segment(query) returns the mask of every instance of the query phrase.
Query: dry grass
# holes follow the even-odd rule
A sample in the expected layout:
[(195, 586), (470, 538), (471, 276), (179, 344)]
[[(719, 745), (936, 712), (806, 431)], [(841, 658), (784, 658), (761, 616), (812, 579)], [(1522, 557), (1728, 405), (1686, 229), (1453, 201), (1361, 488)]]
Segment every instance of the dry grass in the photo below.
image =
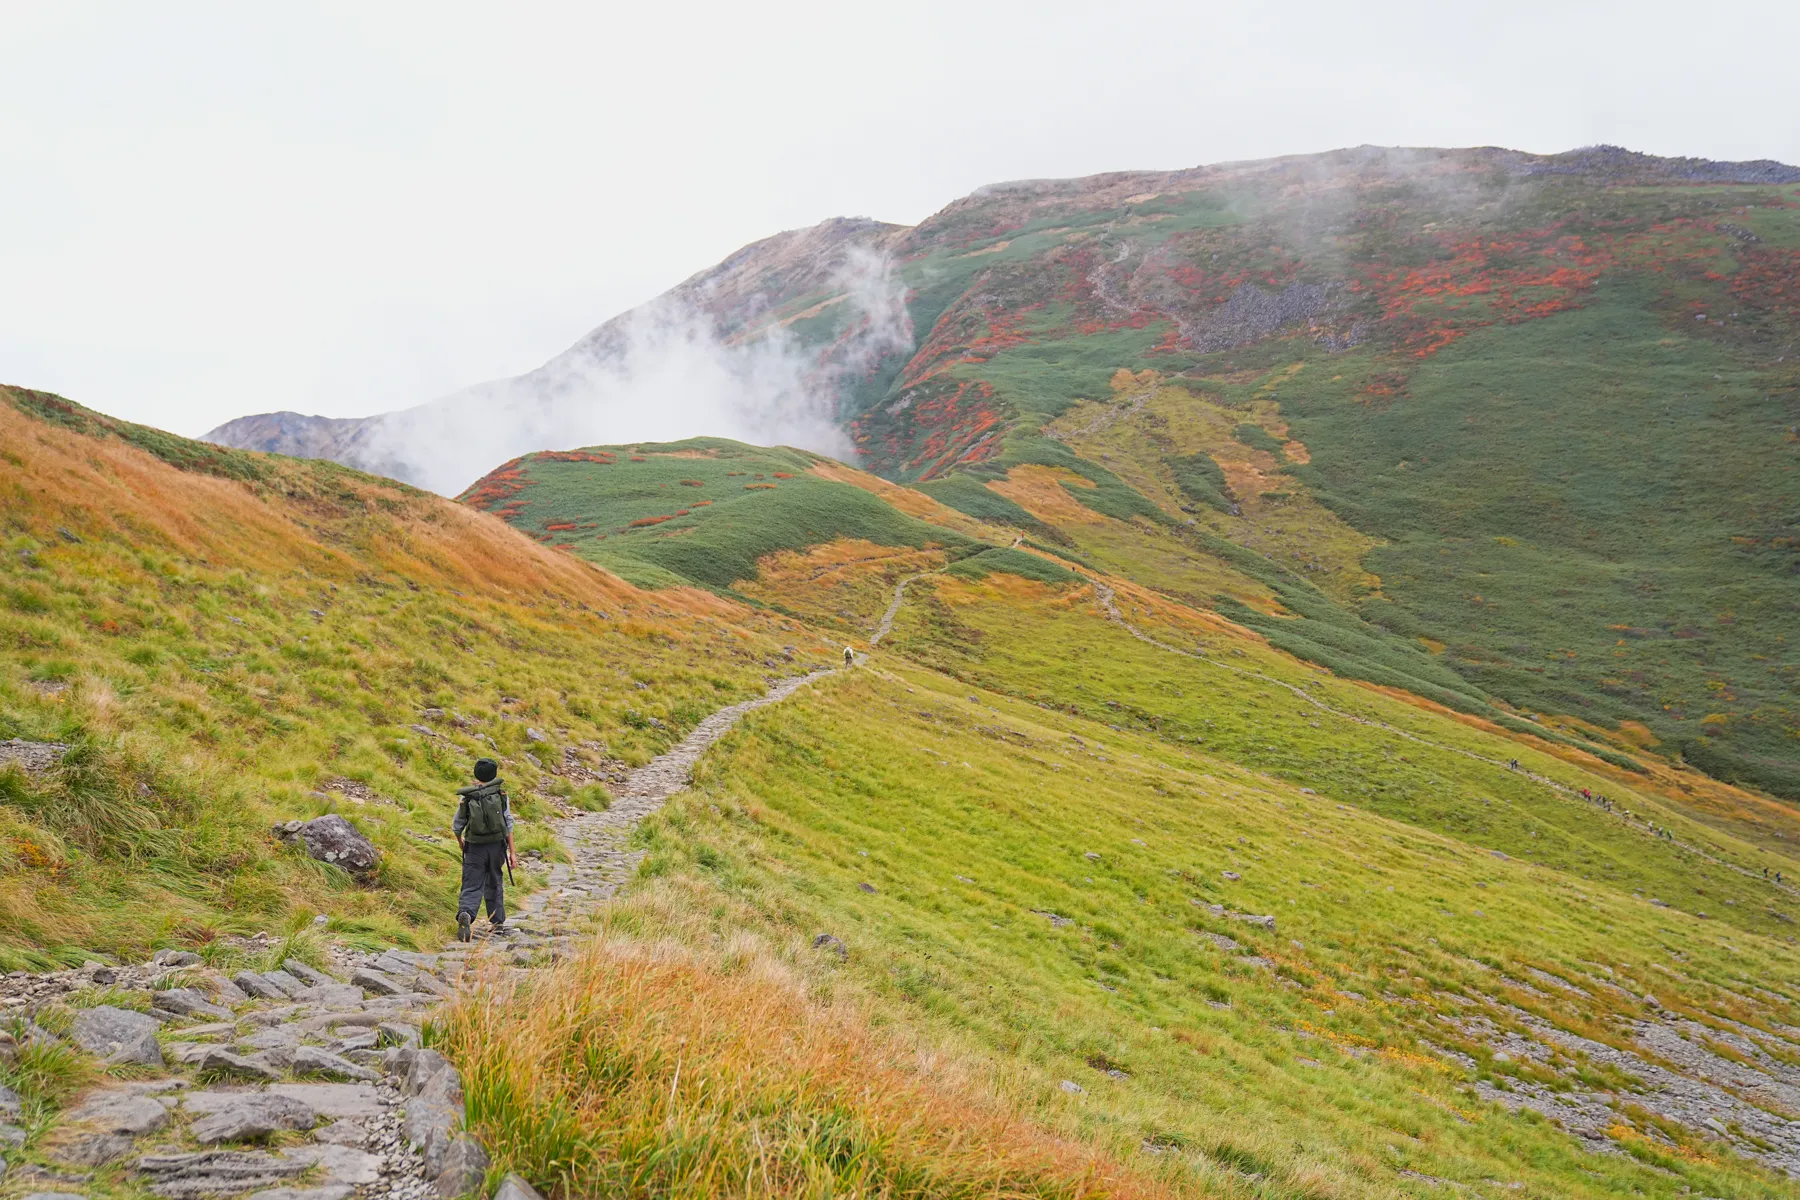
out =
[(748, 938), (739, 938), (714, 962), (670, 942), (598, 940), (581, 956), (529, 982), (495, 976), (449, 1009), (437, 1038), (463, 1067), (470, 1118), (503, 1167), (518, 1170), (554, 1195), (989, 1197), (1151, 1197), (1169, 1194), (1162, 1185), (1014, 1118), (935, 1055), (923, 1055), (873, 1032), (859, 1009), (809, 1000), (791, 971)]

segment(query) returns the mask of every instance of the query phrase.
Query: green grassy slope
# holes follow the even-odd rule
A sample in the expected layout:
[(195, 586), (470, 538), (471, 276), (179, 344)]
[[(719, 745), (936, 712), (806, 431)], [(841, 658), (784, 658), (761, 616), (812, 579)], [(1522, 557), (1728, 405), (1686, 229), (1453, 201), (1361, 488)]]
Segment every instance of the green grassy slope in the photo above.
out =
[[(524, 817), (521, 845), (557, 853), (544, 821), (561, 802), (604, 803), (584, 772), (648, 760), (722, 703), (756, 694), (782, 643), (812, 643), (740, 611), (727, 621), (711, 596), (647, 595), (442, 499), (328, 464), (227, 451), (107, 419), (43, 393), (0, 391), (0, 539), (0, 736), (73, 746), (60, 769), (38, 775), (0, 764), (0, 967), (179, 944), (229, 956), (233, 939), (323, 912), (342, 937), (440, 937), (457, 868), (448, 817), (474, 756), (499, 753)], [(280, 845), (268, 833), (272, 821), (342, 811), (384, 854), (377, 879), (366, 885)]]
[[(853, 427), (868, 464), (963, 509), (1061, 543), (1082, 536), (1040, 513), (1008, 513), (991, 483), (1025, 464), (1059, 464), (1101, 485), (1070, 492), (1105, 515), (1163, 525), (1184, 509), (1203, 529), (1282, 568), (1255, 571), (1305, 622), (1288, 627), (1227, 603), (1221, 608), (1316, 662), (1491, 715), (1496, 705), (1626, 731), (1722, 778), (1800, 798), (1800, 709), (1794, 698), (1800, 603), (1796, 396), (1800, 396), (1800, 188), (1720, 184), (1704, 172), (1604, 159), (1536, 173), (1501, 152), (1429, 152), (1403, 166), (1328, 156), (1303, 173), (1254, 163), (1238, 174), (1164, 177), (1151, 194), (1121, 198), (1111, 177), (973, 196), (913, 232), (905, 268), (920, 326), (916, 350), (876, 395), (857, 394)], [(1299, 504), (1365, 539), (1357, 557), (1320, 564), (1316, 522), (1289, 522), (1278, 554), (1265, 525)], [(1325, 603), (1288, 576), (1330, 568), (1345, 580), (1366, 572), (1369, 585), (1330, 588)], [(1166, 569), (1136, 564), (1115, 546), (1108, 567), (1168, 588)], [(1217, 471), (1219, 451), (1260, 468), (1243, 492)], [(1426, 664), (1415, 652), (1421, 643), (1451, 647)]]
[[(1792, 1184), (1666, 1115), (1668, 1100), (1596, 1052), (1519, 1053), (1557, 1030), (1636, 1050), (1631, 1023), (1674, 1010), (1699, 1039), (1742, 1030), (1788, 1062), (1796, 1048), (1775, 1031), (1795, 1015), (1794, 957), (1786, 939), (1655, 906), (1629, 885), (1547, 864), (1602, 848), (1573, 820), (1557, 825), (1557, 801), (1498, 770), (1453, 772), (1420, 793), (1431, 819), (1365, 797), (1352, 770), (1307, 789), (1231, 762), (1237, 750), (1063, 714), (889, 661), (783, 709), (759, 715), (703, 768), (701, 789), (663, 814), (644, 838), (653, 877), (615, 926), (715, 943), (747, 927), (806, 965), (813, 936), (830, 931), (850, 947), (843, 968), (814, 959), (815, 988), (865, 995), (909, 1028), (986, 1060), (1007, 1096), (1039, 1120), (1139, 1161), (1182, 1194), (1337, 1197), (1429, 1194), (1444, 1181), (1477, 1194), (1782, 1196)], [(1241, 693), (1200, 691), (1210, 675), (1177, 662), (1145, 687), (1186, 686), (1192, 711), (1219, 720), (1248, 706)], [(1590, 1121), (1604, 1154), (1530, 1110), (1610, 1092)], [(1148, 666), (1114, 645), (1079, 660), (1119, 696)], [(1339, 727), (1329, 737), (1341, 751), (1394, 759), (1401, 743)], [(1495, 841), (1531, 841), (1541, 831), (1543, 866), (1489, 852)], [(1609, 852), (1654, 871), (1650, 839), (1641, 836)], [(1780, 1125), (1777, 1101), (1732, 1119)], [(1580, 780), (1580, 772), (1529, 753), (1530, 766)], [(1232, 914), (1272, 915), (1272, 928), (1237, 920)]]

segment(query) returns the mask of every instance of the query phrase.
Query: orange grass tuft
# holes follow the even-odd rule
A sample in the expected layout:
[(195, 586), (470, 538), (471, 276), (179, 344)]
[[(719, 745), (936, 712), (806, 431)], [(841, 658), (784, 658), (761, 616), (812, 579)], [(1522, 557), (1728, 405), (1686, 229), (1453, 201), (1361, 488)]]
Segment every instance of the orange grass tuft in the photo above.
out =
[(1000, 1111), (993, 1102), (950, 1080), (921, 1073), (920, 1055), (875, 1035), (855, 1010), (811, 1002), (781, 963), (739, 954), (730, 969), (713, 966), (674, 944), (597, 940), (582, 955), (531, 981), (495, 974), (454, 1002), (436, 1030), (441, 1047), (462, 1067), (470, 1121), (502, 1164), (561, 1197), (593, 1195), (1009, 1197), (1158, 1197), (1172, 1194), (1162, 1184)]

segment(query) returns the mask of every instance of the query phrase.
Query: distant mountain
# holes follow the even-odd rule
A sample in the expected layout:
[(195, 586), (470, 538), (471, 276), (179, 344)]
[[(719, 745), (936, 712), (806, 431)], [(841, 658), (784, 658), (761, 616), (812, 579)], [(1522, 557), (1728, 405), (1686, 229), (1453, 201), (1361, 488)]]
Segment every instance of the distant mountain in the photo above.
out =
[[(1015, 533), (1109, 557), (1111, 568), (1242, 621), (1312, 661), (1477, 710), (1491, 702), (1678, 756), (1717, 775), (1799, 798), (1800, 548), (1800, 168), (1656, 158), (1606, 146), (1542, 156), (1501, 149), (1361, 149), (1267, 161), (991, 185), (911, 228), (843, 220), (757, 242), (643, 309), (615, 318), (537, 372), (365, 422), (258, 416), (221, 428), (214, 441), (337, 458), (451, 491), (500, 461), (533, 451), (700, 432), (830, 452)], [(1217, 574), (1225, 559), (1283, 583), (1240, 587)]]

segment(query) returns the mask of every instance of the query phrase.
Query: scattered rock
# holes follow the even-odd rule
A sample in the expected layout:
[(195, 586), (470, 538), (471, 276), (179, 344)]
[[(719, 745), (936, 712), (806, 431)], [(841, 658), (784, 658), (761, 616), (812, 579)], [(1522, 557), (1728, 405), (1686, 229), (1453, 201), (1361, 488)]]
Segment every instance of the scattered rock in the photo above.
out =
[(391, 996), (404, 994), (407, 989), (388, 975), (371, 968), (363, 967), (353, 971), (351, 975), (351, 983), (378, 995)]
[(169, 949), (157, 950), (150, 961), (155, 965), (170, 967), (183, 967), (199, 965), (203, 961), (199, 955), (191, 952)]
[(360, 878), (371, 876), (378, 864), (379, 857), (373, 845), (344, 817), (334, 812), (308, 821), (290, 821), (274, 826), (274, 833), (279, 838), (290, 843), (298, 842), (316, 860), (341, 867)]
[(20, 1118), (22, 1114), (22, 1098), (15, 1090), (0, 1084), (0, 1120), (15, 1120)]
[[(28, 1137), (27, 1131), (20, 1126), (9, 1124), (0, 1124), (0, 1146), (15, 1148), (22, 1147)], [(5, 1173), (0, 1169), (0, 1176)]]
[(345, 1008), (362, 1003), (365, 997), (363, 988), (355, 985), (336, 982), (305, 988), (297, 998), (304, 1003), (324, 1008)]
[(1228, 881), (1238, 881), (1242, 878), (1238, 872), (1227, 870), (1222, 871), (1223, 878)]
[(272, 1000), (282, 1000), (290, 998), (277, 987), (259, 974), (248, 971), (241, 971), (231, 978), (233, 984), (249, 995), (259, 999)]
[(77, 1011), (70, 1034), (77, 1045), (91, 1053), (102, 1056), (111, 1064), (135, 1064), (161, 1067), (164, 1061), (155, 1036), (159, 1023), (148, 1015), (110, 1006), (98, 1006)]
[(146, 1154), (137, 1160), (134, 1170), (150, 1179), (150, 1191), (169, 1200), (198, 1200), (203, 1197), (235, 1194), (249, 1189), (279, 1187), (311, 1168), (311, 1162), (281, 1158), (265, 1152), (212, 1150), (193, 1153)]
[(355, 1193), (355, 1187), (345, 1184), (333, 1184), (324, 1186), (295, 1188), (291, 1187), (270, 1188), (252, 1193), (248, 1200), (351, 1200)]
[(368, 1133), (363, 1126), (353, 1121), (339, 1120), (312, 1132), (313, 1140), (327, 1144), (360, 1147), (365, 1145), (368, 1139)]
[(57, 1161), (75, 1166), (98, 1167), (128, 1156), (133, 1150), (133, 1138), (118, 1134), (88, 1134), (69, 1141), (50, 1151)]
[(383, 1022), (377, 1026), (378, 1038), (402, 1047), (418, 1047), (420, 1043), (420, 1030), (415, 1026), (399, 1022)]
[(847, 960), (848, 954), (847, 947), (843, 941), (834, 935), (827, 932), (821, 932), (812, 940), (812, 948), (825, 951), (836, 956), (840, 961)]
[(267, 1093), (286, 1096), (304, 1103), (322, 1117), (338, 1120), (349, 1118), (372, 1118), (380, 1115), (382, 1107), (375, 1087), (365, 1083), (294, 1083), (273, 1085), (267, 1089)]
[(492, 1200), (544, 1200), (543, 1196), (517, 1173), (509, 1173), (502, 1181)]
[(201, 1071), (255, 1080), (272, 1080), (279, 1077), (279, 1071), (266, 1063), (243, 1057), (215, 1047), (206, 1047), (192, 1062)]
[(542, 743), (548, 741), (547, 735), (535, 728), (528, 727), (525, 732), (527, 739), (535, 743)]
[(152, 1097), (121, 1088), (97, 1092), (66, 1116), (69, 1121), (89, 1125), (104, 1133), (137, 1136), (157, 1131), (168, 1121), (168, 1112), (164, 1105)]
[(1085, 1094), (1086, 1089), (1080, 1085), (1071, 1080), (1061, 1080), (1058, 1086), (1066, 1093), (1073, 1095), (1078, 1095)]
[(490, 1162), (489, 1157), (478, 1141), (468, 1136), (461, 1136), (451, 1140), (436, 1165), (427, 1157), (426, 1173), (432, 1176), (434, 1164), (440, 1168), (435, 1174), (435, 1189), (440, 1197), (450, 1200), (474, 1189), (483, 1181)]
[(291, 957), (284, 960), (282, 966), (285, 971), (298, 979), (308, 987), (336, 985), (339, 981), (301, 961)]
[(323, 1076), (329, 1078), (373, 1082), (380, 1078), (376, 1073), (353, 1063), (337, 1054), (316, 1047), (303, 1045), (295, 1048), (291, 1060), (291, 1069), (297, 1074)]
[(298, 998), (309, 986), (285, 970), (263, 971), (260, 976), (288, 998)]
[(158, 1007), (182, 1016), (207, 1016), (219, 1020), (231, 1020), (235, 1016), (230, 1010), (210, 1002), (203, 993), (193, 989), (176, 987), (154, 992), (153, 1002)]
[(868, 894), (876, 894), (876, 888), (871, 884), (867, 882), (861, 882), (857, 885), (859, 890)]
[(15, 765), (28, 775), (39, 775), (47, 772), (59, 765), (70, 748), (68, 744), (49, 742), (36, 742), (19, 739), (0, 741), (0, 768), (10, 765)]
[(316, 1114), (310, 1106), (291, 1097), (261, 1092), (245, 1092), (237, 1102), (224, 1107), (194, 1122), (190, 1131), (195, 1140), (205, 1143), (254, 1140), (282, 1130), (306, 1130), (316, 1122)]

